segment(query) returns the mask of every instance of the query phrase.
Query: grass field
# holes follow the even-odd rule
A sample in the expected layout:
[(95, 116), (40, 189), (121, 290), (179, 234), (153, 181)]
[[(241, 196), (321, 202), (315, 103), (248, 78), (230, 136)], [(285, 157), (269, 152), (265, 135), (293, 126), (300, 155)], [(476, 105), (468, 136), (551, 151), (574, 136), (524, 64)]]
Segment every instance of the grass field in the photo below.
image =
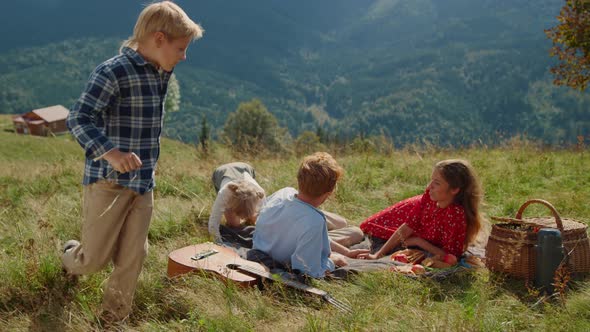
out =
[[(521, 281), (508, 279), (485, 270), (462, 272), (442, 281), (416, 280), (386, 272), (362, 274), (348, 282), (316, 281), (315, 285), (352, 304), (354, 315), (343, 314), (317, 300), (277, 286), (264, 290), (238, 288), (207, 276), (189, 275), (172, 280), (166, 279), (167, 254), (172, 250), (208, 240), (207, 221), (215, 195), (209, 176), (215, 167), (226, 162), (244, 159), (256, 168), (260, 184), (270, 193), (285, 186), (296, 186), (295, 175), (300, 156), (237, 156), (219, 145), (208, 155), (204, 155), (192, 146), (163, 139), (155, 193), (155, 209), (149, 236), (150, 250), (139, 284), (132, 315), (120, 328), (124, 330), (149, 331), (378, 331), (404, 330), (483, 331), (521, 331), (525, 330), (590, 331), (590, 281), (582, 278), (572, 282), (564, 297), (543, 302)], [(10, 128), (9, 117), (1, 117), (0, 122), (0, 302), (0, 331), (85, 331), (102, 329), (96, 317), (102, 297), (101, 287), (110, 270), (81, 278), (77, 284), (71, 284), (62, 275), (58, 253), (64, 241), (79, 236), (82, 185), (83, 151), (69, 135), (47, 138), (19, 136), (3, 129)], [(366, 217), (404, 198), (421, 193), (427, 184), (433, 164), (438, 160), (458, 157), (470, 160), (480, 175), (486, 192), (484, 210), (486, 216), (513, 216), (520, 205), (530, 198), (543, 198), (553, 203), (561, 215), (588, 223), (590, 218), (590, 155), (587, 148), (564, 150), (541, 149), (528, 141), (514, 140), (498, 148), (477, 147), (455, 150), (415, 147), (379, 153), (350, 148), (331, 151), (347, 172), (337, 192), (325, 205), (326, 210), (337, 212), (357, 225)], [(530, 207), (526, 215), (548, 215), (543, 207)]]

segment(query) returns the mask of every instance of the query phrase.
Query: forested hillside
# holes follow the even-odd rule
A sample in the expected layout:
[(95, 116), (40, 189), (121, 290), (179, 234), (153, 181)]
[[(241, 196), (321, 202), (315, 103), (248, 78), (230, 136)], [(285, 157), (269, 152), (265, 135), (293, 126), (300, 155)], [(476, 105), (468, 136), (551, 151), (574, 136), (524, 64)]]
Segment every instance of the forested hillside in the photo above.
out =
[[(319, 126), (332, 135), (342, 138), (363, 135), (386, 134), (397, 144), (426, 140), (438, 144), (468, 144), (480, 140), (489, 144), (521, 133), (551, 143), (568, 143), (590, 133), (590, 100), (587, 94), (554, 87), (548, 69), (552, 62), (548, 54), (550, 44), (542, 31), (554, 25), (563, 0), (522, 1), (494, 0), (355, 0), (297, 1), (261, 0), (253, 3), (234, 0), (178, 1), (206, 30), (205, 37), (190, 47), (187, 62), (179, 65), (176, 71), (181, 87), (181, 107), (179, 112), (168, 115), (168, 135), (195, 142), (200, 121), (205, 116), (217, 135), (229, 113), (241, 102), (259, 97), (294, 137), (304, 130), (314, 130)], [(90, 71), (101, 61), (116, 54), (121, 40), (130, 34), (141, 5), (129, 2), (121, 3), (111, 0), (85, 4), (72, 0), (27, 0), (10, 4), (0, 15), (0, 26), (14, 32), (0, 48), (0, 113), (17, 113), (56, 102), (69, 106), (79, 94)]]

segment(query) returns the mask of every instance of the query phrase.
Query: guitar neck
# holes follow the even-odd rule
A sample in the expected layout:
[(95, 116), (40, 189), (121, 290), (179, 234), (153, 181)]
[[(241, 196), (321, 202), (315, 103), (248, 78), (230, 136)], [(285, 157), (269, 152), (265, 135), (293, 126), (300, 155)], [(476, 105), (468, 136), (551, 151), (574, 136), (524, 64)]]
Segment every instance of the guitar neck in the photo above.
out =
[[(352, 308), (347, 304), (337, 300), (325, 291), (307, 285), (297, 281), (291, 280), (282, 276), (278, 281), (282, 282), (287, 286), (318, 296), (338, 309), (346, 313), (353, 313)], [(233, 269), (243, 272), (249, 273), (272, 281), (276, 281), (272, 274), (266, 271), (255, 268), (248, 266), (236, 264), (230, 264), (226, 267)]]
[[(279, 281), (283, 283), (287, 286), (320, 296), (325, 296), (329, 294), (322, 290), (291, 279), (281, 276)], [(272, 274), (266, 271), (255, 268), (250, 266), (234, 264), (231, 264), (227, 266), (231, 268), (234, 267), (238, 270), (256, 275), (272, 281), (276, 281)]]

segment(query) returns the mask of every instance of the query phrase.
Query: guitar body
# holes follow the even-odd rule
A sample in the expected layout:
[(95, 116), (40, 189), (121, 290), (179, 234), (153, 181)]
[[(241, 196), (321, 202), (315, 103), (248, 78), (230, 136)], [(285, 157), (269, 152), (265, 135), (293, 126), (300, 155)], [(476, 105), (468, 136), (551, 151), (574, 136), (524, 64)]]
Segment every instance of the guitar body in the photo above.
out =
[(198, 271), (210, 273), (224, 280), (228, 280), (236, 283), (242, 286), (251, 286), (257, 284), (257, 278), (239, 271), (233, 270), (227, 267), (228, 264), (236, 264), (249, 266), (256, 269), (265, 271), (265, 267), (261, 264), (243, 259), (234, 251), (230, 248), (208, 242), (200, 244), (188, 246), (174, 251), (169, 254), (167, 272), (168, 277), (173, 277), (194, 271)]

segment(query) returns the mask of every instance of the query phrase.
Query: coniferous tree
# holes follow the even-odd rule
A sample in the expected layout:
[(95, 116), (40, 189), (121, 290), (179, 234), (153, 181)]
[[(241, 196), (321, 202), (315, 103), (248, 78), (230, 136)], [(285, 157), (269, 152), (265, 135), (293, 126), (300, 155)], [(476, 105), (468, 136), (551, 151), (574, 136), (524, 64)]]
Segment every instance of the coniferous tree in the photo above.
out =
[(181, 100), (180, 86), (178, 81), (176, 78), (175, 74), (172, 74), (169, 81), (168, 88), (166, 96), (165, 105), (165, 110), (169, 113), (173, 113), (179, 111), (180, 107), (180, 98)]
[(201, 123), (201, 129), (199, 137), (199, 141), (203, 151), (206, 153), (208, 152), (210, 137), (210, 129), (207, 123), (206, 117), (203, 117)]
[(326, 134), (322, 126), (318, 125), (316, 128), (316, 133), (315, 133), (321, 143), (326, 143)]

